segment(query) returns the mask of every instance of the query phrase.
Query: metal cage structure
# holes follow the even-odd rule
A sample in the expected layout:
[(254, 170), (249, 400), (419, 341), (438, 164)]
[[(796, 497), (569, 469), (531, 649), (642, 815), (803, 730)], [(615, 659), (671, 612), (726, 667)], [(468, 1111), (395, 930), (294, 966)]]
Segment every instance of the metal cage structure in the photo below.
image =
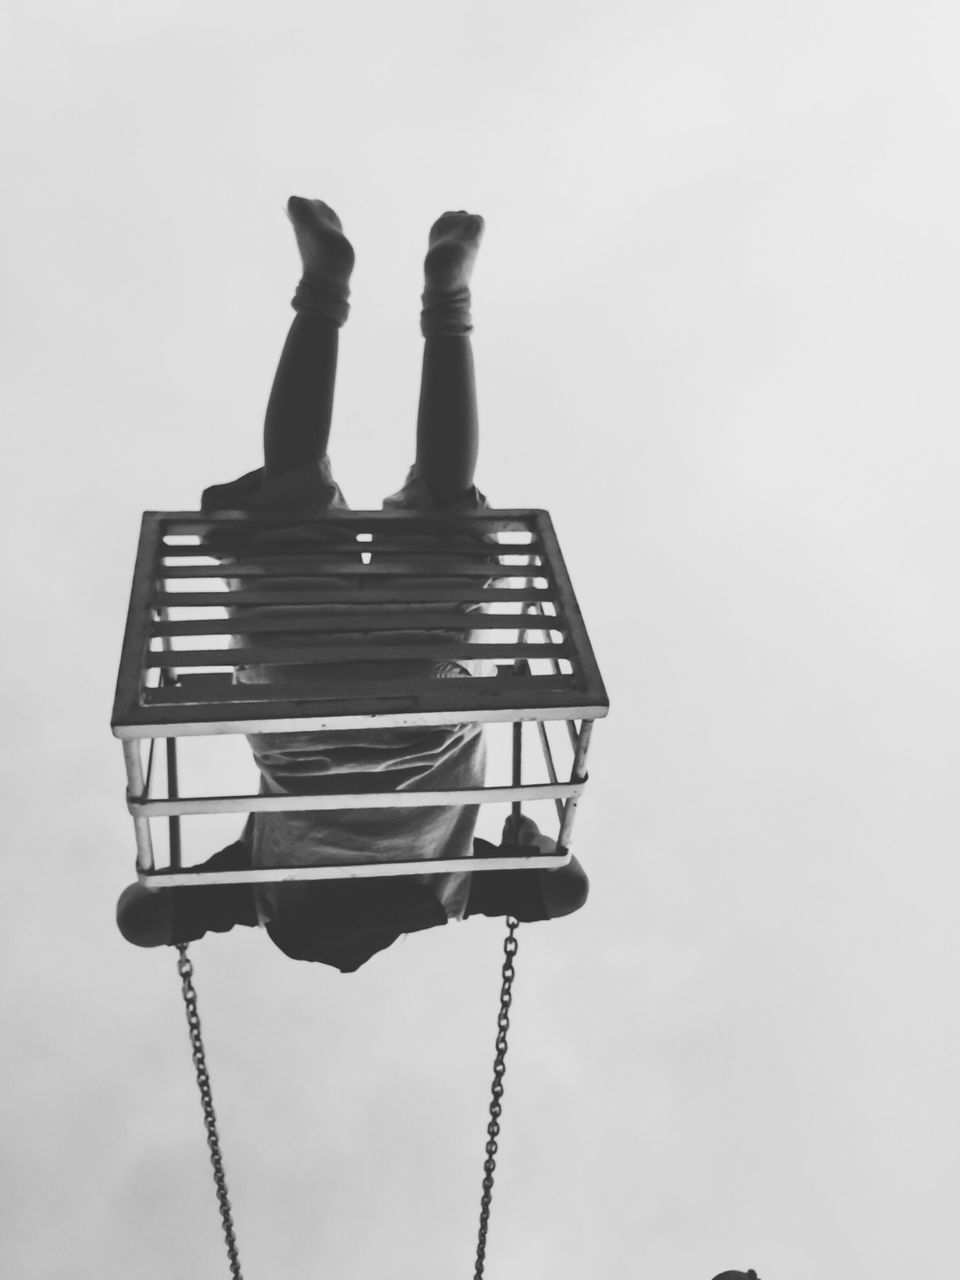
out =
[[(289, 512), (146, 512), (141, 527), (110, 728), (123, 745), (127, 776), (127, 804), (134, 822), (139, 880), (153, 887), (227, 883), (556, 867), (568, 864), (575, 811), (587, 780), (586, 762), (594, 719), (605, 717), (610, 706), (550, 517), (543, 509), (489, 509), (466, 514), (396, 511), (333, 511), (301, 517)], [(463, 790), (224, 796), (180, 796), (176, 740), (188, 737), (472, 723), (508, 723), (513, 731), (512, 784)], [(186, 816), (209, 813), (510, 803), (516, 816), (525, 801), (554, 800), (559, 823), (555, 854), (522, 845), (491, 858), (438, 858), (203, 872), (181, 866), (180, 821)], [(522, 725), (536, 721), (549, 783), (522, 783)], [(396, 673), (397, 659), (426, 664), (468, 662), (481, 674), (457, 680)], [(573, 758), (568, 780), (560, 780), (544, 722), (565, 720)], [(156, 867), (150, 821), (168, 819), (170, 866)], [(157, 742), (165, 742), (167, 795), (153, 796)], [(363, 664), (363, 678), (342, 679), (344, 664)], [(243, 678), (252, 668), (261, 672), (255, 683)]]

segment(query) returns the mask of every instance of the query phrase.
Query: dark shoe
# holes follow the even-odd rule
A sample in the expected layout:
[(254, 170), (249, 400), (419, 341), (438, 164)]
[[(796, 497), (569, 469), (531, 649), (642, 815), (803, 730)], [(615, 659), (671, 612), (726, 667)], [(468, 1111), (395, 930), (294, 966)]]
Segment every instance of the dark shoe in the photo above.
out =
[[(184, 886), (150, 889), (136, 882), (123, 891), (117, 904), (117, 925), (126, 940), (138, 946), (149, 947), (179, 944), (197, 940), (209, 932), (225, 932), (237, 925), (257, 926), (258, 919), (252, 886), (246, 883), (238, 884)], [(198, 872), (250, 869), (250, 847), (242, 837), (195, 868)]]
[[(479, 872), (473, 875), (466, 915), (482, 914), (493, 917), (512, 916), (522, 922), (535, 922), (571, 914), (583, 906), (588, 898), (589, 881), (577, 859), (572, 857), (567, 866), (550, 870), (537, 869)], [(531, 852), (530, 846), (494, 846), (477, 837), (474, 843), (475, 857), (490, 857)]]
[(548, 918), (552, 919), (574, 913), (585, 905), (589, 892), (589, 880), (580, 863), (572, 856), (568, 866), (538, 872), (541, 884), (541, 893)]
[(154, 947), (173, 944), (175, 923), (173, 891), (169, 889), (151, 890), (136, 882), (125, 889), (118, 900), (116, 915), (117, 923), (121, 933), (128, 942), (141, 947)]

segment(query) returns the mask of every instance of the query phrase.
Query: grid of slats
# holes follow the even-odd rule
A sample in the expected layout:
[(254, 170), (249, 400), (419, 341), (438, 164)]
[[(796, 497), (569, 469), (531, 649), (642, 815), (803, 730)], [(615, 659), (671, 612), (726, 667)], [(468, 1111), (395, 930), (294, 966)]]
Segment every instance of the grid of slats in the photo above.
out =
[[(541, 510), (484, 511), (456, 517), (392, 512), (337, 512), (291, 524), (290, 517), (148, 512), (143, 520), (112, 723), (120, 736), (138, 736), (162, 722), (165, 733), (212, 732), (224, 721), (239, 729), (292, 721), (371, 716), (390, 724), (461, 712), (471, 719), (506, 718), (504, 711), (521, 708), (533, 718), (605, 714), (607, 700), (549, 516)], [(477, 680), (439, 679), (445, 663), (466, 666)]]

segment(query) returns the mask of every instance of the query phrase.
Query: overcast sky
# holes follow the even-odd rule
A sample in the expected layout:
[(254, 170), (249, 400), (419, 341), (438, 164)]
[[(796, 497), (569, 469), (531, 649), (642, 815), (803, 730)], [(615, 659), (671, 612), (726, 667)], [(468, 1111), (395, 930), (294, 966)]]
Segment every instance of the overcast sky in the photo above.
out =
[[(589, 906), (571, 920), (522, 928), (488, 1273), (492, 1280), (574, 1280), (585, 1275), (693, 1280), (752, 1265), (763, 1280), (946, 1277), (955, 1254), (958, 1173), (957, 551), (958, 29), (952, 5), (922, 3), (556, 3), (29, 3), (8, 1), (0, 13), (0, 128), (7, 171), (0, 247), (5, 510), (4, 809), (0, 1272), (13, 1280), (227, 1275), (172, 951), (141, 952), (122, 942), (112, 912), (135, 863), (122, 760), (108, 723), (141, 511), (196, 508), (201, 488), (257, 466), (262, 416), (299, 266), (283, 205), (291, 193), (323, 198), (337, 210), (357, 251), (352, 314), (343, 333), (331, 459), (353, 506), (377, 506), (411, 461), (419, 368), (418, 292), (428, 227), (443, 209), (468, 208), (488, 221), (473, 288), (482, 436), (478, 481), (496, 504), (550, 509), (611, 695), (612, 716), (598, 726), (574, 844), (593, 881)], [(259, 930), (204, 940), (192, 948), (245, 1275), (436, 1280), (472, 1273), (501, 953), (501, 926), (476, 921), (411, 937), (351, 976), (286, 960)], [(243, 787), (252, 765), (238, 742), (226, 760)]]

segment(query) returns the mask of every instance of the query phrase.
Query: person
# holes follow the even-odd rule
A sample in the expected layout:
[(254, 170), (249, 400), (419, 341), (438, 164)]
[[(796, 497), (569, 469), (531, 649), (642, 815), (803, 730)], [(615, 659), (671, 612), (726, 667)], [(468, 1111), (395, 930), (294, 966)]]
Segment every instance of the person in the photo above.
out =
[[(589, 881), (575, 858), (564, 868), (241, 884), (151, 889), (135, 883), (122, 892), (117, 907), (117, 923), (125, 939), (139, 946), (174, 945), (235, 927), (262, 925), (285, 955), (352, 972), (405, 934), (476, 916), (511, 916), (526, 922), (570, 915), (586, 902)], [(292, 301), (295, 314), (280, 358), (265, 414), (263, 467), (203, 492), (203, 511), (284, 511), (291, 523), (258, 536), (257, 551), (268, 555), (271, 539), (310, 536), (296, 521), (347, 506), (327, 459), (340, 328), (347, 318), (354, 253), (336, 213), (322, 201), (293, 196), (286, 205), (304, 268)], [(478, 418), (473, 357), (470, 280), (485, 225), (482, 218), (462, 210), (445, 212), (431, 227), (424, 267), (421, 321), (424, 344), (415, 459), (402, 489), (384, 501), (384, 509), (472, 512), (489, 505), (473, 481), (478, 451)], [(461, 725), (248, 735), (265, 794), (458, 789), (483, 786), (485, 759), (482, 725)], [(200, 865), (199, 870), (229, 870), (356, 861), (366, 855), (388, 860), (494, 856), (502, 849), (474, 836), (478, 806), (418, 807), (251, 813), (239, 839)], [(360, 684), (371, 677), (369, 664), (280, 665), (267, 662), (238, 669), (237, 680), (278, 685), (311, 678)], [(390, 664), (392, 676), (462, 678), (489, 673), (484, 663), (399, 659)], [(523, 843), (551, 853), (556, 845), (525, 817), (504, 824), (504, 847)], [(296, 644), (298, 636), (270, 633), (269, 645)], [(252, 617), (258, 606), (238, 604), (232, 615)], [(243, 578), (230, 582), (242, 598)], [(257, 578), (260, 595), (271, 582)]]
[(755, 1270), (751, 1269), (746, 1272), (735, 1270), (728, 1270), (721, 1273), (714, 1277), (713, 1280), (759, 1280)]

